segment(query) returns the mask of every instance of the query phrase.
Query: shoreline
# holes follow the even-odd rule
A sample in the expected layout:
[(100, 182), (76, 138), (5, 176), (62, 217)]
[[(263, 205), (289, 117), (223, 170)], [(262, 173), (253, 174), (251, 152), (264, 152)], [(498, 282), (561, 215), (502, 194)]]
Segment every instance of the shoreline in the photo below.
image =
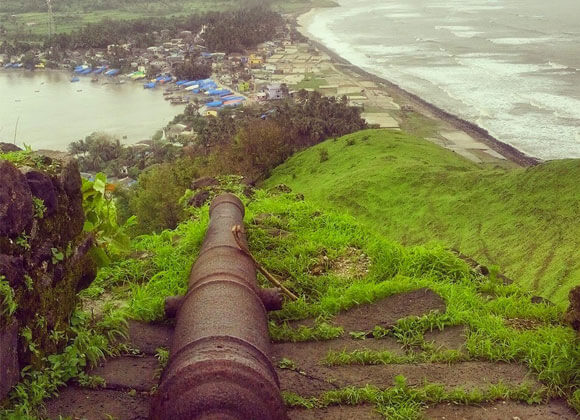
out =
[(311, 43), (315, 48), (329, 56), (334, 64), (353, 73), (375, 83), (390, 95), (405, 102), (422, 114), (429, 114), (459, 130), (465, 132), (475, 140), (482, 143), (512, 162), (524, 167), (533, 166), (543, 162), (541, 159), (528, 155), (524, 152), (494, 137), (485, 129), (452, 113), (446, 111), (398, 85), (382, 77), (371, 73), (352, 63), (317, 40), (312, 38), (305, 28), (298, 23), (298, 19), (307, 15), (312, 19), (318, 8), (313, 8), (307, 12), (293, 17), (292, 24), (295, 30)]

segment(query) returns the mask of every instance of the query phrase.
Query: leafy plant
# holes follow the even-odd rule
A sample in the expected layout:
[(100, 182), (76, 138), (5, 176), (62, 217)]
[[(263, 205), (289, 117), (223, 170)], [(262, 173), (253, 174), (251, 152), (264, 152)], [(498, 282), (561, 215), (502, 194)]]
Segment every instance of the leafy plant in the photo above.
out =
[(118, 250), (127, 250), (130, 246), (130, 242), (129, 238), (126, 234), (124, 230), (135, 222), (135, 218), (131, 218), (126, 222), (124, 226), (119, 226), (117, 222), (117, 215), (114, 202), (107, 190), (107, 177), (102, 173), (98, 173), (95, 177), (94, 181), (83, 179), (82, 189), (83, 197), (83, 204), (85, 215), (84, 231), (88, 233), (94, 234), (96, 243), (97, 244), (93, 251), (93, 255), (100, 265), (106, 265), (110, 263), (110, 259), (105, 250), (108, 247)]
[(0, 311), (0, 315), (5, 316), (10, 316), (17, 310), (18, 306), (15, 300), (15, 295), (14, 291), (10, 286), (8, 282), (4, 276), (0, 275), (0, 296), (1, 300)]
[(290, 359), (286, 358), (282, 358), (278, 363), (278, 367), (281, 369), (296, 370), (297, 368), (295, 362)]
[(43, 200), (37, 197), (33, 197), (33, 202), (34, 208), (35, 218), (39, 219), (43, 219), (46, 212), (46, 208), (45, 204)]
[(58, 264), (58, 263), (63, 261), (65, 257), (63, 253), (56, 248), (51, 248), (52, 256), (52, 264)]
[(31, 248), (29, 241), (30, 237), (27, 235), (23, 233), (14, 240), (15, 243), (22, 248), (27, 251)]

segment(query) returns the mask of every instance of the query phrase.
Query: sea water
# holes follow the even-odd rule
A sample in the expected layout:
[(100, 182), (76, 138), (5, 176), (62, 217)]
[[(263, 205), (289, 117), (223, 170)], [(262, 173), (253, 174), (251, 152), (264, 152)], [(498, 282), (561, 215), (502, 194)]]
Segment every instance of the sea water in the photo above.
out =
[(392, 0), (339, 0), (340, 7), (315, 10), (298, 20), (306, 34), (322, 43), (355, 65), (392, 82), (432, 103), (485, 129), (493, 136), (532, 156), (543, 159), (580, 158), (580, 2), (575, 0)]
[(169, 123), (175, 115), (183, 111), (184, 106), (176, 106), (164, 101), (162, 93), (159, 88), (154, 90), (145, 90), (139, 82), (128, 81), (124, 84), (118, 84), (115, 78), (110, 79), (103, 76), (100, 82), (94, 84), (89, 77), (81, 77), (80, 82), (70, 83), (71, 75), (64, 72), (46, 71), (0, 70), (0, 142), (13, 142), (15, 135), (17, 145), (29, 144), (34, 149), (66, 150), (67, 145), (71, 142), (81, 139), (94, 132), (104, 132), (117, 137), (124, 143), (133, 143), (150, 138), (157, 131)]

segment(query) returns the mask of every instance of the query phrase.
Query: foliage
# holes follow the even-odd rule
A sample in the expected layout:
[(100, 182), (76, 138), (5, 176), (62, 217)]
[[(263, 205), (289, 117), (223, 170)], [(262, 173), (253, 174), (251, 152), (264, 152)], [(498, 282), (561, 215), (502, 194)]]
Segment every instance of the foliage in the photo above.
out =
[(184, 63), (175, 65), (174, 74), (178, 79), (196, 80), (205, 79), (211, 76), (212, 70), (211, 63), (209, 62), (192, 59), (190, 59)]
[(429, 404), (451, 403), (456, 404), (478, 404), (503, 400), (508, 400), (524, 402), (528, 404), (537, 404), (542, 401), (546, 393), (545, 389), (536, 390), (528, 384), (524, 384), (517, 386), (509, 386), (502, 383), (493, 384), (484, 390), (476, 389), (468, 391), (462, 388), (447, 389), (442, 385), (431, 383), (426, 383), (421, 386), (409, 386), (405, 377), (399, 375), (394, 378), (394, 386), (383, 390), (371, 385), (359, 388), (351, 387), (326, 392), (318, 397), (305, 398), (291, 392), (283, 392), (283, 397), (287, 405), (291, 407), (300, 407), (309, 409), (326, 407), (332, 405), (344, 405), (375, 404), (378, 412), (387, 418), (405, 420), (423, 418), (421, 411)]
[[(91, 379), (84, 372), (86, 367), (94, 366), (99, 360), (108, 355), (117, 354), (119, 350), (114, 343), (108, 341), (103, 334), (103, 330), (90, 325), (90, 317), (87, 313), (76, 312), (71, 319), (71, 327), (67, 335), (68, 344), (61, 353), (48, 356), (42, 359), (43, 369), (33, 371), (29, 365), (22, 370), (22, 379), (9, 396), (13, 404), (9, 410), (0, 410), (0, 417), (8, 419), (30, 419), (35, 418), (35, 410), (45, 399), (57, 395), (58, 389), (72, 378), (79, 378), (81, 383), (96, 385), (100, 382), (96, 378)], [(29, 345), (35, 344), (29, 330), (28, 339)]]
[(132, 213), (136, 215), (138, 223), (136, 229), (138, 233), (158, 232), (164, 229), (174, 229), (185, 217), (183, 206), (178, 202), (197, 174), (197, 169), (192, 161), (185, 159), (175, 164), (161, 164), (150, 167), (140, 175), (137, 187), (130, 193), (129, 204)]
[(8, 282), (4, 276), (0, 275), (0, 316), (5, 317), (9, 317), (15, 312), (17, 308), (17, 304), (15, 300), (15, 296), (14, 291), (10, 286)]
[(117, 221), (117, 217), (115, 205), (107, 190), (107, 177), (103, 174), (98, 172), (93, 182), (83, 178), (82, 190), (83, 196), (83, 205), (85, 216), (84, 231), (93, 234), (97, 245), (94, 249), (93, 255), (102, 265), (109, 263), (109, 257), (106, 252), (106, 247), (112, 252), (128, 249), (129, 245), (129, 238), (124, 231), (133, 224), (133, 219), (129, 219), (124, 226), (120, 226)]
[(283, 162), (292, 153), (292, 139), (291, 134), (285, 131), (276, 122), (259, 120), (240, 128), (232, 143), (220, 147), (218, 151), (213, 154), (209, 168), (209, 173), (215, 174), (234, 173), (242, 175), (250, 181), (258, 180), (268, 175), (270, 170)]
[[(266, 188), (283, 182), (324, 207), (347, 212), (355, 216), (369, 228), (377, 230), (392, 240), (411, 245), (435, 241), (475, 258), (485, 265), (499, 265), (505, 274), (523, 288), (560, 304), (565, 303), (569, 290), (576, 285), (580, 274), (580, 262), (576, 257), (580, 244), (580, 225), (577, 220), (580, 184), (571, 181), (580, 175), (580, 165), (576, 159), (548, 162), (529, 168), (506, 169), (475, 164), (450, 151), (424, 140), (403, 133), (386, 130), (373, 130), (354, 134), (318, 146), (294, 156), (273, 172), (273, 177), (265, 182)], [(333, 158), (320, 166), (318, 152), (324, 147)], [(346, 147), (350, 139), (356, 140), (355, 145)]]
[(121, 157), (122, 147), (119, 139), (115, 139), (105, 133), (99, 133), (95, 132), (83, 139), (70, 143), (67, 150), (78, 158), (80, 170), (86, 172), (103, 170), (107, 164)]

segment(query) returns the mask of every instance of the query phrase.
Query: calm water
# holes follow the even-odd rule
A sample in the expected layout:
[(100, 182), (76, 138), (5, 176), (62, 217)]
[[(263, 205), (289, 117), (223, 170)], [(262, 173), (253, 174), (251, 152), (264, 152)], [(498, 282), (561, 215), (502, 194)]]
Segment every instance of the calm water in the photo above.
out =
[(437, 105), (486, 129), (494, 136), (533, 156), (545, 159), (580, 157), (580, 2), (573, 0), (339, 0), (341, 7), (319, 10), (300, 18), (305, 32), (356, 65), (385, 78)]
[(141, 83), (129, 81), (122, 85), (91, 83), (90, 78), (82, 77), (79, 83), (70, 83), (70, 75), (59, 72), (36, 72), (0, 70), (0, 141), (13, 142), (15, 129), (18, 119), (17, 144), (26, 143), (37, 149), (65, 150), (67, 145), (96, 131), (101, 131), (118, 136), (125, 143), (132, 143), (149, 138), (159, 129), (166, 125), (174, 116), (182, 111), (184, 107), (172, 105), (165, 101), (160, 90), (144, 90)]

